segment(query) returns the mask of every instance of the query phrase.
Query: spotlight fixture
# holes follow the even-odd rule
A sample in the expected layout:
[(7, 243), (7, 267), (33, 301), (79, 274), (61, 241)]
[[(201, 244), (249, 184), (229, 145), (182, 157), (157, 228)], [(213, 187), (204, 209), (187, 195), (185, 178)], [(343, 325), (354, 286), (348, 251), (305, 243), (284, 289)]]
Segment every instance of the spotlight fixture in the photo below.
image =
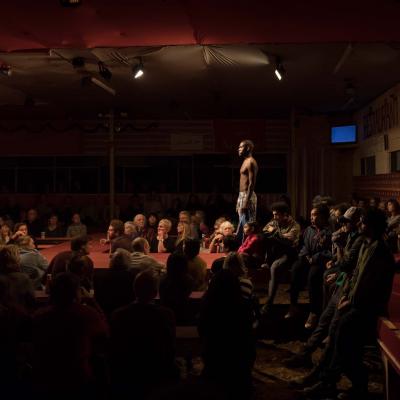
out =
[(71, 8), (80, 6), (82, 4), (82, 0), (60, 0), (60, 3), (62, 7), (66, 7)]
[(103, 62), (99, 61), (98, 64), (99, 69), (99, 73), (105, 80), (110, 81), (112, 77), (112, 72), (107, 68)]
[(276, 62), (275, 74), (278, 80), (281, 81), (286, 72), (283, 66), (282, 62), (280, 58), (278, 58), (277, 57)]
[(0, 64), (0, 73), (1, 75), (10, 76), (12, 75), (12, 71), (10, 66), (5, 64)]
[(144, 70), (143, 63), (141, 58), (139, 58), (139, 62), (136, 66), (132, 67), (132, 72), (134, 79), (137, 79), (144, 75)]

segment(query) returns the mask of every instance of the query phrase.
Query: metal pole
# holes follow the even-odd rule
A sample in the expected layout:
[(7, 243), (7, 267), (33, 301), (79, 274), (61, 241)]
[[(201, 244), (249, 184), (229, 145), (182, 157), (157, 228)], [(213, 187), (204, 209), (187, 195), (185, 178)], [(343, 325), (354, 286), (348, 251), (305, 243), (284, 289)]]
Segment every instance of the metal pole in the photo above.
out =
[(110, 220), (114, 218), (115, 214), (114, 215), (115, 201), (115, 152), (114, 129), (114, 110), (112, 109), (110, 110), (109, 125), (109, 200), (110, 216)]

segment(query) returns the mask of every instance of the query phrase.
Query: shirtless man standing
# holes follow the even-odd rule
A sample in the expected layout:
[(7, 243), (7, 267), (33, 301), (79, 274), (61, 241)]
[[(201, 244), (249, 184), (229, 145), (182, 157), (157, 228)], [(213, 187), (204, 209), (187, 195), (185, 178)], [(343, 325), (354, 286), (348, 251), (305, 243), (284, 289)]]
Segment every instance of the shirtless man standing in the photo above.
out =
[(243, 228), (246, 223), (251, 221), (255, 221), (256, 219), (257, 198), (254, 191), (258, 169), (257, 163), (252, 154), (254, 147), (253, 141), (248, 140), (243, 140), (240, 144), (238, 150), (239, 157), (245, 158), (240, 169), (240, 189), (236, 208), (239, 218), (239, 222), (236, 234), (239, 241), (243, 241)]

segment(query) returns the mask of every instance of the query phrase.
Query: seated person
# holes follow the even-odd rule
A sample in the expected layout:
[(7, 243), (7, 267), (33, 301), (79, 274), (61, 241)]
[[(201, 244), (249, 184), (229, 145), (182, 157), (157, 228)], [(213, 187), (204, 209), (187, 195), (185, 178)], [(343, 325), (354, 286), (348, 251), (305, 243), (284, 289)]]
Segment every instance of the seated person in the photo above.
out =
[[(131, 255), (127, 250), (120, 248), (110, 257), (109, 269), (104, 270), (94, 276), (94, 290), (95, 298), (98, 303), (107, 316), (110, 317), (112, 312), (118, 308), (128, 304), (134, 300), (133, 290), (132, 289), (135, 273), (131, 268)], [(146, 240), (140, 238), (138, 240)]]
[(12, 234), (11, 229), (8, 224), (4, 223), (4, 224), (0, 226), (0, 245), (5, 245), (9, 243), (11, 239)]
[(110, 253), (113, 254), (118, 248), (122, 248), (131, 252), (132, 250), (131, 242), (130, 238), (125, 235), (125, 231), (124, 224), (121, 220), (113, 219), (110, 223), (107, 233), (107, 239), (100, 239), (100, 243), (104, 244), (109, 243), (111, 244), (110, 249)]
[(42, 231), (44, 231), (43, 226), (39, 218), (38, 211), (35, 209), (29, 209), (27, 213), (27, 220), (23, 222), (25, 222), (27, 226), (29, 235), (34, 238), (40, 237)]
[(138, 237), (134, 223), (130, 221), (128, 221), (124, 223), (124, 232), (125, 236), (129, 238), (130, 240), (134, 240), (137, 236)]
[(193, 318), (191, 319), (189, 299), (194, 287), (194, 282), (188, 271), (188, 263), (187, 259), (183, 254), (173, 253), (167, 258), (167, 273), (161, 278), (159, 291), (160, 295), (160, 303), (173, 310), (178, 325), (184, 325), (190, 323)]
[(179, 222), (187, 223), (190, 227), (190, 237), (198, 239), (199, 237), (199, 227), (196, 223), (192, 221), (191, 215), (189, 211), (181, 211), (179, 214)]
[(64, 229), (63, 229), (58, 220), (58, 216), (56, 214), (52, 214), (48, 220), (48, 224), (45, 230), (45, 236), (48, 237), (64, 237), (65, 235)]
[(171, 221), (167, 219), (161, 219), (159, 222), (157, 232), (157, 236), (150, 245), (151, 249), (151, 252), (160, 253), (172, 253), (175, 249), (175, 240), (169, 235), (172, 225)]
[(177, 227), (177, 238), (175, 242), (175, 251), (182, 252), (183, 252), (183, 248), (185, 240), (191, 238), (190, 233), (190, 225), (185, 222), (178, 222)]
[(142, 214), (136, 214), (134, 218), (133, 223), (135, 227), (136, 232), (139, 238), (140, 237), (146, 237), (147, 233), (146, 224), (146, 217)]
[(68, 393), (70, 398), (81, 398), (86, 391), (93, 390), (95, 373), (92, 363), (93, 357), (100, 352), (104, 353), (104, 346), (108, 333), (108, 329), (101, 315), (93, 309), (81, 303), (81, 292), (79, 279), (71, 273), (61, 273), (52, 282), (50, 296), (51, 306), (41, 309), (34, 315), (33, 322), (33, 378), (35, 394), (47, 398), (56, 398), (61, 394), (65, 397)]
[(279, 284), (284, 274), (297, 257), (297, 248), (300, 236), (300, 227), (290, 214), (289, 206), (283, 202), (277, 202), (272, 205), (273, 218), (263, 229), (266, 248), (266, 265), (269, 269), (268, 299), (261, 312), (268, 312), (271, 308), (273, 304)]
[(157, 230), (159, 219), (157, 214), (155, 213), (151, 213), (148, 215), (147, 222), (147, 227), (146, 238), (149, 242), (150, 243), (156, 238), (157, 234)]
[(224, 250), (222, 249), (223, 243), (223, 238), (227, 236), (233, 236), (234, 234), (234, 227), (230, 221), (225, 221), (223, 222), (222, 222), (219, 229), (219, 233), (216, 233), (210, 243), (210, 253), (222, 252)]
[(192, 277), (194, 284), (193, 290), (198, 291), (202, 291), (206, 289), (207, 285), (207, 263), (199, 256), (200, 248), (200, 241), (197, 239), (186, 239), (184, 245), (184, 254), (188, 261), (188, 274)]
[(89, 256), (90, 252), (89, 247), (89, 240), (87, 236), (79, 236), (72, 239), (70, 245), (71, 250), (58, 253), (51, 261), (47, 270), (45, 274), (52, 274), (54, 278), (57, 274), (68, 271), (68, 265), (71, 259), (77, 256), (82, 257), (85, 263), (83, 283), (83, 286), (90, 289), (92, 287), (94, 267), (94, 263)]
[(264, 258), (265, 252), (263, 245), (263, 241), (261, 237), (258, 233), (258, 224), (255, 222), (248, 222), (243, 226), (244, 234), (244, 241), (238, 250), (238, 253), (243, 253), (247, 255), (249, 259), (250, 264), (255, 267), (260, 266)]
[(399, 202), (395, 199), (389, 199), (387, 203), (387, 207), (389, 215), (387, 219), (387, 241), (393, 253), (399, 252), (398, 239), (400, 232), (400, 206)]
[(20, 264), (22, 272), (26, 273), (32, 281), (35, 290), (39, 290), (42, 289), (41, 280), (45, 273), (47, 269), (49, 264), (47, 260), (35, 247), (33, 239), (29, 236), (20, 236), (17, 241), (17, 244), (19, 248), (20, 258)]
[(160, 274), (165, 272), (165, 265), (159, 262), (149, 255), (150, 251), (150, 246), (148, 242), (144, 237), (138, 237), (132, 241), (132, 247), (133, 251), (131, 254), (130, 268), (134, 270), (136, 274), (137, 273), (147, 269), (152, 269), (155, 273)]
[(134, 285), (135, 302), (116, 310), (112, 315), (110, 326), (111, 326), (110, 358), (113, 387), (121, 394), (135, 393), (138, 398), (143, 398), (153, 387), (176, 378), (175, 357), (175, 323), (173, 312), (167, 308), (153, 303), (158, 291), (158, 279), (150, 269), (137, 274)]
[(237, 239), (233, 236), (227, 235), (229, 236), (224, 237), (223, 242), (223, 250), (225, 254), (224, 256), (213, 261), (211, 268), (211, 270), (212, 274), (216, 274), (218, 272), (222, 270), (224, 261), (226, 257), (226, 255), (230, 253), (231, 252), (236, 252), (238, 249), (240, 245)]
[(18, 223), (16, 224), (15, 224), (13, 233), (9, 242), (9, 244), (13, 244), (17, 242), (17, 240), (19, 237), (28, 235), (28, 231), (27, 224), (25, 223)]
[(72, 216), (72, 224), (68, 226), (66, 236), (71, 238), (81, 236), (86, 236), (87, 234), (87, 228), (81, 221), (80, 215), (78, 213), (74, 213)]
[(285, 318), (292, 318), (296, 313), (298, 296), (303, 284), (304, 278), (307, 278), (310, 303), (310, 312), (306, 323), (305, 324), (306, 329), (314, 329), (318, 321), (319, 316), (322, 310), (323, 300), (323, 276), (326, 264), (332, 257), (331, 251), (332, 247), (331, 242), (331, 231), (329, 225), (329, 208), (325, 205), (321, 204), (314, 207), (311, 211), (311, 226), (307, 227), (303, 235), (303, 239), (304, 243), (299, 253), (298, 258), (292, 266), (291, 273), (291, 281), (290, 296), (291, 306)]

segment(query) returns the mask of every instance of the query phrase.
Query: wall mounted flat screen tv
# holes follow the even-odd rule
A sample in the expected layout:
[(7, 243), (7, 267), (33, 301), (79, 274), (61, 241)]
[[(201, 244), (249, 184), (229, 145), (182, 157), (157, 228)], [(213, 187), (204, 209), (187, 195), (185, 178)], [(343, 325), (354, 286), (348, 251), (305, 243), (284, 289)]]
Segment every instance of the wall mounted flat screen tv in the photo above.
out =
[(336, 126), (331, 128), (331, 143), (334, 144), (352, 144), (357, 142), (357, 129), (356, 125), (343, 125), (341, 126)]

